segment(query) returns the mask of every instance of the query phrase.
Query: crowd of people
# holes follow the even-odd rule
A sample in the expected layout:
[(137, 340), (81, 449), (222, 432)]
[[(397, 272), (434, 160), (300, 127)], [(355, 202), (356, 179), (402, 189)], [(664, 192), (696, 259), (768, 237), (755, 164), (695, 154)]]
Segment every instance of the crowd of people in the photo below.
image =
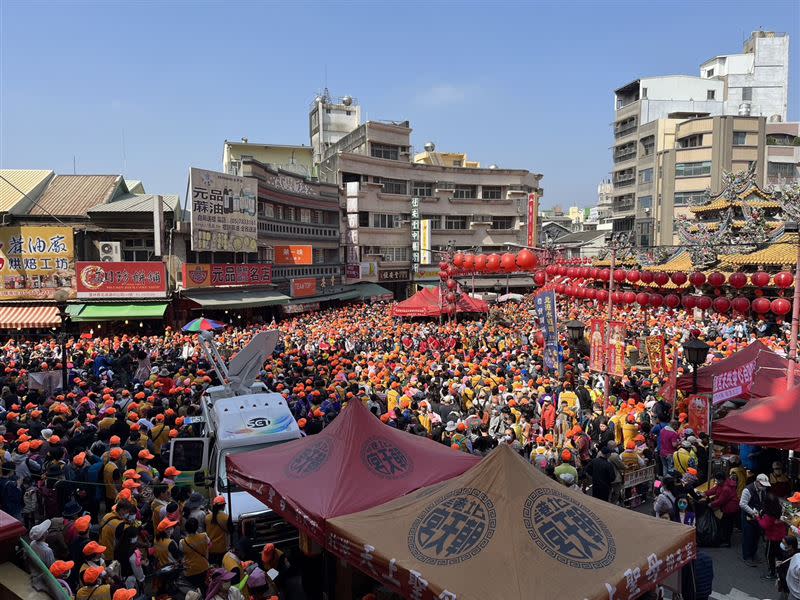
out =
[[(660, 396), (665, 379), (636, 364), (638, 338), (662, 333), (671, 349), (695, 332), (712, 346), (708, 361), (720, 360), (757, 339), (778, 351), (786, 351), (786, 326), (712, 314), (700, 322), (684, 311), (631, 309), (618, 316), (628, 328), (626, 373), (606, 390), (604, 377), (589, 370), (589, 358), (562, 338), (563, 366), (556, 372), (545, 369), (531, 295), (518, 304), (497, 305), (488, 316), (450, 320), (402, 320), (393, 318), (388, 304), (352, 304), (273, 321), (226, 328), (214, 336), (221, 355), (230, 360), (259, 330), (276, 329), (282, 334), (274, 355), (267, 359), (259, 376), (269, 389), (284, 396), (305, 435), (314, 435), (331, 423), (346, 402), (363, 402), (383, 423), (469, 453), (485, 455), (501, 444), (508, 444), (554, 480), (609, 502), (635, 506), (655, 494), (653, 509), (656, 516), (714, 531), (715, 542), (730, 545), (734, 528), (741, 529), (742, 560), (756, 567), (764, 539), (765, 577), (775, 578), (788, 597), (800, 599), (800, 560), (797, 524), (782, 519), (784, 506), (800, 503), (800, 494), (792, 492), (785, 454), (742, 446), (729, 460), (729, 468), (709, 472), (709, 438), (689, 428), (685, 398)], [(169, 440), (193, 434), (189, 418), (200, 413), (199, 401), (204, 389), (215, 382), (214, 372), (202, 353), (198, 336), (167, 328), (162, 336), (82, 337), (68, 342), (66, 357), (54, 339), (17, 336), (3, 343), (0, 354), (0, 463), (0, 508), (25, 524), (33, 555), (30, 568), (37, 589), (47, 588), (46, 568), (71, 597), (94, 600), (131, 598), (141, 594), (178, 598), (177, 584), (186, 584), (180, 595), (208, 598), (284, 598), (280, 574), (291, 568), (286, 555), (269, 543), (262, 550), (234, 532), (224, 497), (206, 498), (200, 491), (176, 481), (180, 473), (168, 463)], [(28, 374), (62, 370), (63, 360), (68, 366), (68, 389), (44, 390)], [(560, 300), (558, 318), (588, 321), (603, 309)], [(710, 595), (710, 578), (697, 578), (696, 599)], [(645, 473), (636, 485), (626, 485), (626, 476)]]

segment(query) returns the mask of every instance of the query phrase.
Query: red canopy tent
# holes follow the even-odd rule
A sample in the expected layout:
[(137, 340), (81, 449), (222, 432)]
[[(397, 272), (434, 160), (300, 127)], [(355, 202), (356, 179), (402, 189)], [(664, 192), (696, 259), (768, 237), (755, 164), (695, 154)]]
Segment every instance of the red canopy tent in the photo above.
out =
[[(764, 391), (755, 384), (761, 376), (761, 370), (770, 369), (770, 378), (774, 377), (775, 370), (781, 370), (785, 379), (788, 364), (788, 360), (768, 348), (757, 339), (745, 348), (722, 360), (700, 368), (698, 374), (698, 393), (712, 393), (714, 376), (729, 373), (734, 373), (741, 370), (749, 374), (750, 381), (753, 385), (742, 393), (731, 397), (737, 397), (747, 399), (754, 397), (763, 397)], [(684, 375), (677, 380), (678, 389), (688, 393), (693, 391), (693, 379), (691, 375)]]
[(713, 423), (713, 438), (715, 442), (742, 443), (791, 450), (800, 451), (800, 386), (767, 398), (754, 400), (743, 408)]
[(325, 543), (326, 520), (334, 517), (364, 510), (396, 498), (415, 490), (459, 475), (478, 462), (478, 458), (452, 449), (423, 437), (415, 436), (383, 424), (360, 401), (351, 401), (330, 425), (319, 434), (268, 448), (226, 457), (228, 478), (245, 489), (288, 521), (321, 543)]
[[(440, 297), (441, 292), (439, 287), (434, 288), (424, 288), (406, 300), (395, 305), (393, 309), (393, 316), (408, 317), (437, 317), (443, 314), (443, 302)], [(481, 300), (473, 298), (467, 294), (461, 292), (457, 304), (457, 313), (488, 312), (488, 304)]]

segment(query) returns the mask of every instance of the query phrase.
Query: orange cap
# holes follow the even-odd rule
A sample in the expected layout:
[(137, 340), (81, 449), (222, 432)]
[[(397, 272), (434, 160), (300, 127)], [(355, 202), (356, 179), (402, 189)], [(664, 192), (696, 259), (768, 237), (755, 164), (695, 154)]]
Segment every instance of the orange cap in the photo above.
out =
[(30, 443), (28, 442), (22, 442), (18, 447), (18, 452), (21, 454), (27, 454), (30, 450)]
[(75, 528), (78, 533), (84, 533), (88, 531), (91, 525), (91, 515), (85, 515), (80, 517), (74, 521)]
[(167, 518), (163, 518), (158, 524), (157, 529), (159, 532), (163, 532), (170, 528), (175, 527), (178, 523), (178, 521), (174, 521)]
[(173, 466), (170, 466), (165, 470), (164, 475), (167, 477), (176, 477), (180, 475), (183, 472), (177, 469)]
[(105, 552), (107, 548), (101, 545), (95, 541), (91, 541), (84, 546), (83, 551), (84, 556), (91, 556), (97, 554), (101, 554)]
[(125, 489), (137, 489), (141, 487), (141, 484), (136, 481), (132, 479), (128, 479), (123, 482), (123, 486), (121, 486)]
[(123, 453), (123, 452), (122, 448), (116, 447), (111, 449), (109, 455), (112, 460), (117, 460), (122, 457)]
[(85, 584), (90, 585), (96, 583), (100, 576), (104, 574), (105, 570), (103, 567), (88, 567), (83, 573), (82, 579)]
[(84, 465), (86, 457), (86, 453), (84, 452), (80, 452), (82, 453), (79, 453), (73, 457), (73, 462), (76, 466), (81, 467)]
[(216, 496), (212, 501), (212, 506), (221, 505), (225, 506), (226, 502), (225, 497), (221, 496)]
[(564, 448), (561, 455), (562, 461), (566, 462), (570, 462), (572, 459), (572, 454), (569, 450), (565, 449)]
[(112, 446), (117, 446), (121, 444), (121, 438), (115, 435), (110, 437), (109, 442)]
[(133, 479), (137, 480), (141, 479), (141, 475), (133, 469), (127, 469), (123, 474), (123, 478), (126, 479)]
[(55, 435), (51, 435), (48, 441), (51, 445), (55, 445), (60, 444), (61, 441), (59, 436)]
[(138, 458), (140, 459), (149, 460), (154, 458), (154, 455), (151, 453), (146, 449), (142, 449), (138, 454)]
[(114, 594), (112, 600), (130, 600), (134, 598), (138, 593), (136, 589), (118, 589)]
[(66, 561), (56, 560), (50, 567), (50, 571), (56, 578), (61, 578), (67, 573), (73, 569), (75, 563), (72, 561)]

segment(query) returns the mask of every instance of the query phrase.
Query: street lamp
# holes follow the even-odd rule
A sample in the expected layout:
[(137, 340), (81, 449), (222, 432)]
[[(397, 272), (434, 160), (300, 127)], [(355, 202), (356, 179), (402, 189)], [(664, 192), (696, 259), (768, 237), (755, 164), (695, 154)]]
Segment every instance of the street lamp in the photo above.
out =
[(583, 322), (575, 320), (571, 320), (565, 323), (570, 341), (577, 346), (584, 337), (585, 326)]
[(693, 365), (693, 392), (695, 395), (698, 391), (698, 373), (699, 367), (705, 363), (710, 346), (704, 342), (692, 336), (687, 342), (683, 344), (684, 356), (689, 364)]
[(69, 293), (63, 289), (58, 289), (54, 294), (54, 298), (60, 319), (61, 323), (61, 330), (59, 335), (61, 350), (62, 378), (62, 392), (66, 393), (68, 386), (68, 366), (66, 344), (67, 344), (68, 328), (70, 320), (70, 316), (67, 310), (67, 301), (69, 297)]

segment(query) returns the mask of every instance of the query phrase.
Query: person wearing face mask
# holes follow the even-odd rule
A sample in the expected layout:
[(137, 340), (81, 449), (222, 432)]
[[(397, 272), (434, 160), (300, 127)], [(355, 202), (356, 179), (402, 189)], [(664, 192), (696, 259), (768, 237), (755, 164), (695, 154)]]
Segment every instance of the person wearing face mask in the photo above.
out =
[(738, 498), (736, 493), (737, 485), (737, 477), (735, 473), (731, 473), (726, 480), (723, 472), (717, 472), (715, 476), (716, 485), (706, 492), (706, 498), (710, 500), (709, 508), (720, 514), (720, 537), (722, 546), (730, 547), (732, 534), (734, 525), (739, 512)]
[(763, 509), (767, 490), (770, 486), (768, 478), (765, 474), (759, 474), (754, 482), (745, 487), (740, 499), (739, 505), (741, 512), (742, 534), (742, 558), (748, 566), (756, 567), (759, 563), (756, 558), (758, 550), (760, 529), (757, 520)]
[(791, 491), (791, 483), (788, 477), (784, 471), (782, 463), (776, 461), (772, 463), (772, 469), (769, 475), (769, 480), (771, 487), (770, 492), (778, 498), (787, 498)]
[(206, 600), (243, 600), (244, 596), (237, 588), (232, 586), (232, 580), (237, 576), (233, 573), (223, 568), (217, 568), (212, 571), (211, 576), (211, 581), (208, 592), (205, 597)]
[(782, 512), (782, 508), (777, 497), (770, 490), (765, 497), (762, 514), (757, 519), (759, 525), (763, 531), (765, 540), (767, 544), (767, 549), (768, 573), (762, 578), (771, 580), (777, 579), (776, 562), (778, 558), (780, 544), (782, 539), (787, 535), (787, 525), (780, 519)]
[(677, 499), (676, 506), (678, 513), (678, 521), (686, 525), (695, 526), (695, 513), (694, 508), (687, 496), (682, 496)]
[(139, 527), (125, 527), (121, 538), (117, 544), (114, 555), (115, 559), (120, 565), (120, 574), (127, 588), (143, 589), (145, 580), (144, 567), (147, 563), (146, 554), (142, 553), (139, 547)]
[(777, 565), (778, 581), (777, 588), (781, 595), (781, 598), (787, 598), (789, 591), (787, 584), (787, 578), (788, 572), (792, 558), (798, 554), (798, 541), (796, 537), (792, 536), (785, 536), (781, 542), (780, 549), (781, 560)]
[(99, 523), (99, 540), (102, 545), (106, 547), (106, 551), (105, 556), (106, 560), (111, 560), (114, 555), (114, 549), (116, 541), (126, 525), (134, 522), (136, 509), (131, 503), (125, 500), (122, 500), (113, 506), (111, 512), (107, 513)]

